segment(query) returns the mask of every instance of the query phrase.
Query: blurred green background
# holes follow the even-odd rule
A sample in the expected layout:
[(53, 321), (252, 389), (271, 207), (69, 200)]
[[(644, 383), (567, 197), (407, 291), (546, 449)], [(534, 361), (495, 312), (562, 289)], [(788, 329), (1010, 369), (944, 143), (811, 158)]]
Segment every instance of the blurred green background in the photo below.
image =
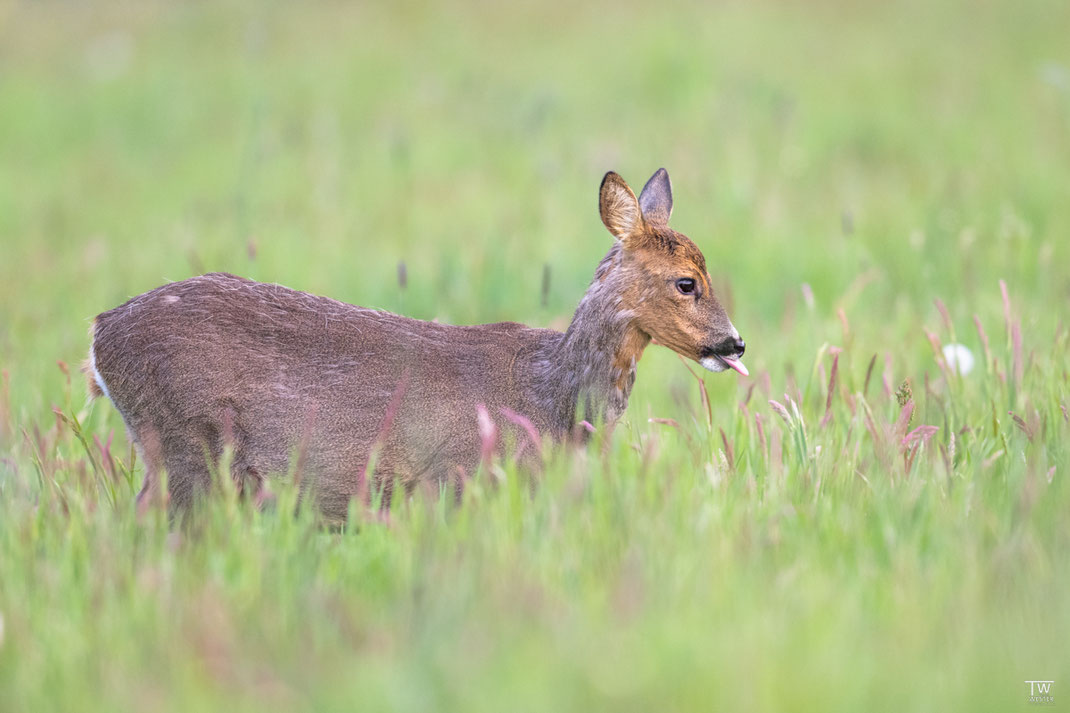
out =
[[(1067, 307), (1070, 290), (1070, 5), (1065, 1), (544, 3), (10, 2), (0, 4), (0, 368), (8, 375), (0, 406), (0, 554), (0, 707), (138, 709), (249, 705), (248, 690), (267, 687), (261, 705), (479, 709), (584, 707), (875, 710), (1025, 707), (1024, 679), (1056, 676), (1056, 703), (1068, 683), (1067, 530)], [(526, 503), (521, 488), (447, 515), (403, 513), (392, 528), (338, 537), (278, 520), (214, 524), (216, 536), (176, 549), (165, 525), (140, 530), (125, 492), (112, 509), (79, 480), (79, 444), (53, 420), (53, 403), (80, 417), (86, 431), (123, 449), (121, 420), (106, 402), (88, 406), (79, 378), (69, 390), (56, 360), (75, 366), (85, 356), (91, 317), (163, 282), (218, 269), (412, 316), (458, 323), (510, 320), (563, 329), (611, 239), (597, 217), (597, 187), (606, 170), (618, 170), (637, 190), (659, 165), (669, 169), (676, 197), (672, 225), (698, 242), (746, 348), (753, 380), (707, 375), (714, 424), (703, 424), (694, 379), (666, 349), (648, 349), (614, 459), (587, 467), (602, 496), (571, 501), (575, 463)], [(941, 427), (916, 469), (897, 479), (855, 405), (874, 354), (873, 413), (891, 423), (900, 409), (885, 385), (912, 382), (920, 421)], [(984, 354), (972, 316), (984, 323), (995, 353), (970, 379), (943, 380), (924, 328)], [(779, 428), (767, 400), (797, 399), (801, 421), (786, 424), (785, 450), (807, 423), (811, 438), (782, 469), (741, 401)], [(835, 422), (823, 441), (813, 433), (825, 412), (830, 346), (842, 347)], [(202, 643), (212, 656), (260, 664), (227, 682), (197, 672)], [(1005, 280), (1022, 336), (1025, 379), (1016, 381), (999, 280)], [(650, 464), (685, 481), (668, 495), (635, 479)], [(195, 636), (190, 650), (167, 642), (201, 627), (223, 630), (219, 652)], [(339, 608), (362, 643), (338, 643)], [(723, 485), (717, 463), (733, 466), (741, 484)], [(87, 566), (117, 587), (99, 593)], [(438, 605), (427, 587), (457, 588)], [(782, 491), (764, 485), (771, 471), (786, 478)], [(679, 438), (649, 416), (682, 423)], [(455, 671), (453, 644), (473, 665)], [(149, 681), (131, 693), (126, 675)], [(650, 462), (642, 452), (668, 437)], [(842, 466), (820, 460), (820, 443)]]
[[(566, 321), (610, 240), (597, 218), (597, 186), (604, 171), (615, 169), (638, 187), (659, 165), (669, 168), (677, 198), (673, 224), (703, 247), (758, 367), (781, 368), (792, 352), (813, 350), (804, 330), (793, 333), (802, 282), (813, 286), (819, 320), (844, 305), (859, 335), (875, 350), (902, 350), (904, 336), (941, 296), (966, 330), (971, 312), (999, 313), (998, 278), (1043, 306), (1067, 303), (1070, 203), (1070, 12), (1063, 2), (613, 4), (547, 3), (224, 4), (6, 4), (0, 48), (0, 232), (5, 246), (0, 271), (0, 355), (13, 376), (16, 402), (35, 410), (56, 393), (55, 358), (80, 359), (90, 317), (162, 282), (220, 269), (417, 316), (469, 323), (507, 319), (543, 325)], [(1053, 329), (1056, 310), (1026, 310), (1026, 333)], [(552, 268), (548, 305), (539, 299), (543, 264)], [(397, 262), (406, 262), (411, 288), (398, 289)]]

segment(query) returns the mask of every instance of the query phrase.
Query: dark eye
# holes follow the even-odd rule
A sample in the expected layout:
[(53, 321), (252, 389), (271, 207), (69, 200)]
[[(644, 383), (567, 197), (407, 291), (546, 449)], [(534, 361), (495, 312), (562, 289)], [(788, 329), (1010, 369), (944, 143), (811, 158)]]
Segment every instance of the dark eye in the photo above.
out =
[(680, 293), (687, 295), (694, 294), (696, 286), (695, 280), (688, 278), (681, 278), (676, 281), (676, 287)]

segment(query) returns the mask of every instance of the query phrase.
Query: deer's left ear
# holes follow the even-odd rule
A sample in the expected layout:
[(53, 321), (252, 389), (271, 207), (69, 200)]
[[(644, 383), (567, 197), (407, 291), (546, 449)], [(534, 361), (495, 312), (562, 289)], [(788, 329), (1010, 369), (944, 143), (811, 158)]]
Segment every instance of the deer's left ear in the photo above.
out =
[(643, 217), (650, 225), (667, 225), (672, 212), (673, 202), (671, 185), (668, 173), (664, 168), (659, 168), (646, 183), (640, 195), (639, 201)]
[(643, 219), (637, 199), (631, 189), (620, 175), (611, 171), (605, 175), (600, 188), (599, 207), (602, 221), (613, 236), (627, 246), (629, 239), (641, 229)]

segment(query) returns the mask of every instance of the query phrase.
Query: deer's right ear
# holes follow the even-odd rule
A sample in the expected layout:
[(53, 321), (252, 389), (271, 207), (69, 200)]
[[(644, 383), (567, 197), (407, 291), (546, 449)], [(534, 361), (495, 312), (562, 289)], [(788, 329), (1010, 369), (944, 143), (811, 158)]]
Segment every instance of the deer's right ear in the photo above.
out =
[(671, 183), (667, 171), (663, 168), (659, 168), (648, 181), (641, 192), (639, 198), (640, 205), (643, 217), (648, 223), (658, 225), (667, 225), (672, 212), (673, 203)]
[(612, 235), (622, 242), (627, 242), (640, 225), (642, 218), (639, 204), (634, 194), (622, 177), (616, 173), (611, 171), (606, 174), (602, 182), (600, 190), (599, 208), (602, 221)]

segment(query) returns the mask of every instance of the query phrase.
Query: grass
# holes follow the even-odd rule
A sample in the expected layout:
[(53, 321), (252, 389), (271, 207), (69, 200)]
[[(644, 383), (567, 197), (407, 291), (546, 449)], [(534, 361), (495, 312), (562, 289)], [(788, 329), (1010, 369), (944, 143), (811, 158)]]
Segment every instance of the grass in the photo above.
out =
[[(10, 5), (0, 10), (0, 674), (0, 710), (562, 710), (1014, 710), (1028, 707), (1028, 679), (1053, 680), (1057, 707), (1070, 680), (1070, 487), (1070, 330), (1063, 307), (1070, 295), (1070, 50), (1065, 3), (1028, 2), (659, 4), (286, 5), (277, 3)], [(612, 167), (638, 186), (660, 164), (674, 177), (675, 227), (696, 239), (747, 346), (751, 379), (705, 374), (701, 384), (665, 349), (648, 350), (626, 418), (610, 443), (555, 456), (535, 489), (506, 463), (479, 475), (460, 508), (429, 492), (395, 504), (388, 522), (358, 511), (345, 532), (324, 531), (283, 481), (263, 512), (222, 491), (188, 530), (172, 530), (161, 512), (133, 508), (141, 473), (110, 404), (89, 401), (73, 366), (84, 357), (90, 317), (162, 282), (217, 268), (423, 318), (466, 323), (506, 319), (563, 327), (609, 241), (595, 210), (600, 175)], [(940, 358), (941, 345), (962, 342), (979, 358), (974, 372), (958, 376)]]

